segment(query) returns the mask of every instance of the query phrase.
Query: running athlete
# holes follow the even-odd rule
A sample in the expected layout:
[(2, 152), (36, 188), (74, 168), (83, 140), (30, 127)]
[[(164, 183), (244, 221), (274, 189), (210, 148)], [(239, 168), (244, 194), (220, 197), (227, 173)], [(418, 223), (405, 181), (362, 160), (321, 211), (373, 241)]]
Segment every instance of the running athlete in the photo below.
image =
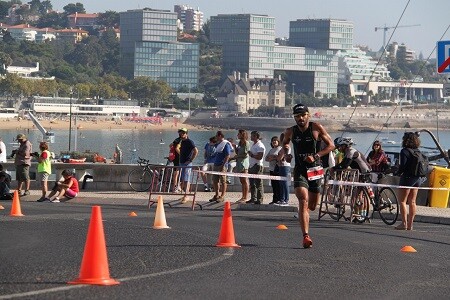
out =
[[(319, 201), (322, 181), (322, 178), (315, 178), (308, 175), (320, 169), (321, 157), (326, 155), (334, 149), (334, 145), (329, 135), (323, 126), (316, 122), (310, 122), (310, 116), (308, 107), (302, 104), (298, 104), (293, 107), (293, 114), (296, 125), (285, 129), (285, 136), (282, 143), (285, 149), (289, 149), (289, 143), (292, 142), (294, 150), (295, 161), (294, 174), (293, 173), (295, 192), (299, 202), (299, 219), (300, 225), (303, 235), (303, 247), (308, 248), (312, 246), (312, 241), (309, 235), (309, 210), (315, 210)], [(325, 147), (321, 147), (321, 141), (325, 142)], [(292, 159), (292, 154), (286, 160)]]

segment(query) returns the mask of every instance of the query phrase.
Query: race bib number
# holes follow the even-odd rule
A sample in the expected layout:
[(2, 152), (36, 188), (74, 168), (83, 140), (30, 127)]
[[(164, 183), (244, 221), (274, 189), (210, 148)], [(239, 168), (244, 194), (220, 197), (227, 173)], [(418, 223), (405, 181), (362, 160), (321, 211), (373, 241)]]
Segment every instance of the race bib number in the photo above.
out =
[(324, 178), (324, 170), (322, 166), (317, 166), (315, 167), (309, 168), (307, 171), (307, 179), (310, 181), (312, 181)]

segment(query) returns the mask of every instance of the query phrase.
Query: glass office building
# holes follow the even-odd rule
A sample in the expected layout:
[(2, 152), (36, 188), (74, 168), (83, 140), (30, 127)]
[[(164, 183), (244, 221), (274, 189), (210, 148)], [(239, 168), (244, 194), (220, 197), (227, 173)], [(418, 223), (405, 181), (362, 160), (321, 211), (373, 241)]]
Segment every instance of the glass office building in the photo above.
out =
[(289, 36), (289, 45), (299, 47), (304, 47), (316, 49), (337, 50), (345, 50), (353, 48), (353, 30), (354, 28), (353, 23), (345, 20), (329, 19), (299, 19), (295, 21), (290, 21)]
[(295, 92), (310, 93), (320, 92), (328, 95), (337, 94), (338, 60), (333, 50), (325, 49), (311, 49), (303, 47), (275, 45), (275, 19), (266, 15), (238, 14), (228, 15), (220, 15), (211, 17), (210, 28), (210, 41), (215, 44), (223, 45), (223, 77), (231, 74), (235, 71), (248, 74), (249, 78), (256, 78), (273, 77), (276, 70), (289, 72), (291, 83), (295, 83)]
[(191, 88), (198, 86), (199, 70), (199, 45), (192, 43), (181, 43), (177, 42), (177, 14), (166, 10), (141, 9), (139, 10), (131, 10), (120, 13), (121, 31), (121, 39), (120, 43), (121, 53), (120, 71), (122, 76), (129, 78), (133, 78), (141, 76), (147, 76), (154, 80), (164, 80), (174, 89), (184, 86)]

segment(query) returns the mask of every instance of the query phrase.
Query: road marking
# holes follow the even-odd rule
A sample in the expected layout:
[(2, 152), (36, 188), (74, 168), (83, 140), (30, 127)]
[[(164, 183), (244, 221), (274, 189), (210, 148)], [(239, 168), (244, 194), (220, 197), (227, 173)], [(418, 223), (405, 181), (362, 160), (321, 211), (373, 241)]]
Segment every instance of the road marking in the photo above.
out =
[[(171, 270), (168, 270), (155, 273), (141, 275), (135, 276), (116, 279), (117, 281), (122, 282), (130, 281), (161, 276), (189, 271), (196, 269), (207, 267), (221, 262), (233, 256), (234, 252), (234, 248), (227, 248), (225, 252), (218, 257), (215, 258), (208, 261), (203, 262)], [(58, 287), (46, 289), (13, 294), (5, 295), (0, 296), (0, 299), (9, 299), (13, 298), (33, 296), (52, 293), (70, 290), (84, 287), (88, 287), (90, 285), (67, 285), (69, 286)]]

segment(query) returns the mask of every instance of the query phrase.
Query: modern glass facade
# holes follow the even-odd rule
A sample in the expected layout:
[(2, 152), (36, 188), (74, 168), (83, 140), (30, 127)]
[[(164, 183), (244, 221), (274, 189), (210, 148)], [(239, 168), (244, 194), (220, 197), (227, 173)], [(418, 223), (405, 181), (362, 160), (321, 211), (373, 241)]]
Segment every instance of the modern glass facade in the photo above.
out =
[(144, 76), (149, 77), (155, 80), (164, 80), (172, 87), (178, 88), (184, 86), (192, 88), (198, 85), (199, 48), (199, 44), (179, 43), (147, 42), (137, 42), (135, 48), (134, 77)]
[(289, 38), (289, 45), (293, 46), (317, 49), (344, 50), (353, 48), (353, 30), (354, 28), (353, 23), (345, 20), (327, 19), (299, 19), (295, 21), (290, 21)]
[(223, 45), (223, 73), (224, 77), (236, 71), (247, 73), (250, 78), (274, 77), (274, 70), (288, 71), (296, 81), (295, 90), (306, 93), (319, 91), (323, 94), (337, 94), (338, 60), (333, 50), (321, 49), (316, 50), (303, 47), (281, 46), (275, 44), (275, 18), (263, 15), (239, 14), (237, 15), (220, 15), (211, 17), (210, 32), (211, 43)]
[(177, 14), (166, 10), (140, 9), (138, 10), (131, 10), (120, 13), (121, 33), (121, 42), (120, 40), (121, 54), (120, 71), (122, 75), (128, 78), (133, 78), (139, 76), (147, 76), (155, 80), (166, 80), (169, 85), (174, 88), (185, 86), (192, 88), (198, 86), (199, 68), (199, 44), (183, 43), (177, 43)]

